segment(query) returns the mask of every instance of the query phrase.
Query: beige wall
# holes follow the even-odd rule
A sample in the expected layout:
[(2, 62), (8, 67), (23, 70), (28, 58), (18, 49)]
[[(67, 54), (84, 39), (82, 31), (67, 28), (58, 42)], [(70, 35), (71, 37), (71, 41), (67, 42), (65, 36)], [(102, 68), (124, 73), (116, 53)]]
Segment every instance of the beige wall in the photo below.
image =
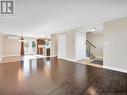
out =
[(73, 31), (69, 32), (67, 32), (67, 58), (73, 60), (75, 59), (75, 32)]
[(97, 47), (95, 52), (97, 57), (99, 57), (103, 58), (103, 54), (104, 44), (104, 34), (98, 34), (96, 37), (96, 44), (95, 44)]
[(102, 33), (96, 33), (96, 34), (91, 32), (87, 32), (86, 35), (86, 39), (92, 43), (92, 44), (96, 46), (96, 48), (93, 48), (93, 52), (95, 56), (96, 57), (103, 58), (103, 53), (104, 43), (103, 38), (104, 40), (104, 34)]
[(18, 39), (8, 39), (8, 36), (7, 35), (3, 35), (3, 56), (19, 56), (20, 54), (20, 44)]
[(52, 34), (51, 37), (51, 56), (55, 56), (54, 55), (56, 56), (58, 53), (57, 48), (58, 50), (58, 43), (57, 34)]
[(127, 72), (127, 17), (123, 18), (122, 18), (115, 20), (107, 22), (104, 23), (104, 67), (116, 70)]
[(3, 54), (2, 56), (3, 53), (1, 52), (3, 52), (2, 48), (3, 50), (2, 45), (2, 35), (0, 31), (0, 63), (2, 59)]

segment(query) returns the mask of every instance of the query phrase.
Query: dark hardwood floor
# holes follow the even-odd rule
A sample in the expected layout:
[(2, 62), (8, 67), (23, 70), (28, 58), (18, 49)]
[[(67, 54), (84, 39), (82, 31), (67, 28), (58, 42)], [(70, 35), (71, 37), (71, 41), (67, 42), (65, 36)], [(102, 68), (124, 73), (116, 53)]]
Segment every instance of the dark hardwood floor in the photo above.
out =
[(75, 63), (55, 58), (42, 58), (40, 59), (31, 59), (33, 60), (24, 59), (24, 61), (12, 63), (8, 63), (2, 64), (0, 66), (0, 95), (127, 95), (127, 74), (99, 68), (84, 65), (79, 63)]

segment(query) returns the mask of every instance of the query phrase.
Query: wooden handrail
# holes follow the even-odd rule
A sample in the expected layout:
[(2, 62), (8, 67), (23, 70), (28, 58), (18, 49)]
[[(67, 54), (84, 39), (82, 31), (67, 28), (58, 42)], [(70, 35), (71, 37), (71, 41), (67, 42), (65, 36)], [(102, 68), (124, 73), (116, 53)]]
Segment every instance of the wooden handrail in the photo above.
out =
[(87, 40), (86, 39), (86, 43), (88, 46), (87, 42), (88, 43), (95, 48), (96, 48), (96, 46), (92, 44), (92, 43)]

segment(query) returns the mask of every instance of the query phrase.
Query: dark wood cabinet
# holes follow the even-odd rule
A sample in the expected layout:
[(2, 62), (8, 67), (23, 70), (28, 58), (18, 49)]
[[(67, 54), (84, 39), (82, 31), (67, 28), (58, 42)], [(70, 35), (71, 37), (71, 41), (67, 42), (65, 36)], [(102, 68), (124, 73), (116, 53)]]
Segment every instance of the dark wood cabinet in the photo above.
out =
[(45, 41), (42, 39), (37, 39), (37, 54), (43, 54), (43, 45), (45, 45)]

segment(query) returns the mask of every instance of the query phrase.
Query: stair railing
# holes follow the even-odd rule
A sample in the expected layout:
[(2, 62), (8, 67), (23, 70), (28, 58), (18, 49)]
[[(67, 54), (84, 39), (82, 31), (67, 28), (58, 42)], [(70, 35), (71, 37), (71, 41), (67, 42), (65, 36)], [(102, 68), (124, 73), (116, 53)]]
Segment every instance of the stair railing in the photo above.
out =
[(91, 58), (95, 56), (95, 50), (96, 46), (91, 43), (90, 41), (86, 40), (86, 54), (88, 58)]

